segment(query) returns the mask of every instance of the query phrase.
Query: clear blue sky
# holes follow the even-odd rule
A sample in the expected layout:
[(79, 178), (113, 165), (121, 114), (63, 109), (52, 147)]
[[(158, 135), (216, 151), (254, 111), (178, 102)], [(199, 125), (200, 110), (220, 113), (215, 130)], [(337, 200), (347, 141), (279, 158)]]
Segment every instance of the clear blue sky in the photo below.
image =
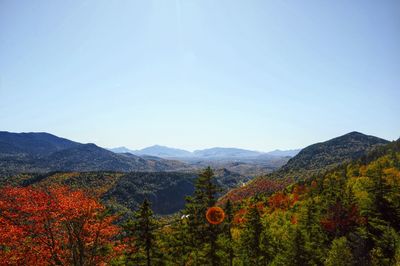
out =
[(276, 149), (299, 148), (355, 130), (392, 140), (400, 137), (400, 1), (356, 1), (283, 1), (182, 0), (122, 1), (97, 0), (83, 1), (27, 1), (0, 0), (0, 130), (19, 132), (44, 131), (82, 142), (93, 142), (104, 147), (125, 146), (135, 149), (157, 144), (189, 149), (205, 148), (214, 146), (246, 148), (265, 151)]

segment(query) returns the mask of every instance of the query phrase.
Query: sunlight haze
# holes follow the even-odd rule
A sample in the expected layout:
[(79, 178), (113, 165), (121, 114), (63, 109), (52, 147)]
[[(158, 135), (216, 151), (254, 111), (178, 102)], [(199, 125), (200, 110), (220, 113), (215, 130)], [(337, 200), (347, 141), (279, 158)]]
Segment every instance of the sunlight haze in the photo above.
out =
[(191, 150), (213, 147), (238, 147), (261, 151), (299, 148), (353, 131), (357, 131), (391, 140), (400, 138), (400, 77), (399, 73), (400, 61), (400, 1), (216, 1), (212, 0), (190, 1), (177, 0), (129, 1), (1, 1), (0, 5), (0, 129), (15, 132), (47, 132), (79, 142), (93, 142), (102, 147), (124, 146), (137, 149), (156, 144)]

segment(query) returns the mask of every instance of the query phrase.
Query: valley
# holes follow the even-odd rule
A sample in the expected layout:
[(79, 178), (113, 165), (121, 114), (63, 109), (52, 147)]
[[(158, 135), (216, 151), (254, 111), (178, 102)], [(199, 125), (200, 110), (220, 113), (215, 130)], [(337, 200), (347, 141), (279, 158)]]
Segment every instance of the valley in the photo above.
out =
[[(48, 236), (41, 226), (46, 224), (57, 231), (58, 243), (65, 241), (64, 223), (68, 226), (87, 220), (103, 229), (85, 229), (84, 235), (97, 234), (104, 244), (111, 243), (116, 248), (106, 252), (112, 266), (129, 261), (142, 261), (143, 251), (130, 249), (127, 245), (141, 243), (126, 236), (145, 237), (138, 234), (148, 225), (152, 239), (151, 262), (162, 265), (174, 265), (187, 261), (187, 255), (196, 254), (198, 260), (208, 261), (206, 241), (225, 244), (216, 246), (211, 250), (220, 252), (213, 259), (219, 261), (217, 265), (227, 265), (234, 262), (255, 265), (260, 261), (280, 265), (290, 265), (294, 260), (299, 265), (319, 264), (332, 260), (357, 262), (362, 265), (366, 261), (377, 260), (391, 266), (396, 259), (396, 248), (386, 246), (398, 240), (400, 185), (400, 141), (390, 142), (383, 139), (354, 132), (323, 142), (307, 146), (293, 157), (270, 155), (244, 157), (172, 158), (163, 158), (148, 154), (114, 153), (92, 144), (81, 144), (43, 133), (16, 134), (2, 132), (0, 140), (0, 163), (1, 167), (0, 190), (0, 234), (4, 239), (0, 241), (5, 246), (16, 245), (9, 251), (0, 251), (0, 259), (12, 252), (16, 262), (20, 263), (23, 252), (29, 261), (37, 261), (36, 254), (49, 254), (45, 245)], [(15, 243), (7, 215), (14, 217), (14, 228), (18, 228), (21, 240), (32, 238), (41, 250), (30, 253), (19, 249), (24, 245)], [(212, 206), (221, 207), (226, 216), (222, 225), (212, 225), (205, 218), (204, 214)], [(334, 245), (342, 243), (340, 249), (353, 257), (337, 258)], [(104, 214), (95, 217), (83, 208), (95, 208)], [(69, 263), (68, 255), (59, 251), (57, 256)], [(31, 213), (32, 208), (37, 209), (43, 216), (35, 216), (38, 212)], [(357, 243), (372, 243), (369, 249)], [(50, 256), (44, 264), (51, 264), (54, 259)], [(24, 226), (26, 217), (34, 222)], [(109, 260), (101, 255), (97, 255), (96, 259)], [(159, 249), (168, 251), (164, 254), (156, 253)], [(109, 217), (105, 224), (101, 217)], [(362, 234), (365, 229), (368, 234), (367, 238)], [(182, 235), (188, 236), (196, 240), (189, 240)], [(30, 232), (42, 232), (35, 236)], [(131, 223), (142, 222), (140, 226)]]
[[(107, 261), (114, 265), (125, 265), (129, 261), (143, 261), (144, 250), (130, 249), (129, 245), (141, 245), (138, 239), (149, 237), (152, 250), (148, 258), (156, 264), (169, 265), (183, 264), (194, 254), (203, 262), (218, 261), (217, 265), (236, 263), (256, 265), (260, 260), (275, 265), (317, 265), (331, 261), (357, 262), (363, 265), (367, 261), (378, 261), (392, 265), (396, 260), (396, 247), (389, 244), (398, 242), (400, 189), (400, 139), (392, 142), (357, 132), (351, 132), (342, 136), (306, 147), (292, 157), (281, 151), (276, 154), (250, 154), (241, 150), (239, 157), (237, 149), (226, 149), (203, 153), (208, 156), (158, 157), (151, 154), (116, 153), (91, 144), (82, 144), (44, 133), (19, 133), (0, 132), (0, 237), (0, 244), (9, 248), (0, 251), (0, 259), (10, 261), (6, 256), (13, 254), (12, 261), (18, 264), (24, 259), (37, 263), (37, 253), (47, 257), (43, 265), (53, 264), (54, 258), (50, 254), (57, 254), (59, 260), (71, 264), (67, 250), (72, 249), (75, 241), (86, 241), (86, 250), (112, 244), (113, 249), (96, 253), (96, 257), (86, 256), (81, 259)], [(204, 214), (210, 210), (210, 205), (224, 212), (221, 225), (209, 223)], [(66, 237), (71, 226), (84, 226), (77, 239)], [(40, 250), (26, 253), (24, 249), (27, 239), (32, 239)], [(55, 237), (61, 251), (48, 251), (46, 242)], [(89, 239), (80, 240), (95, 234), (101, 242), (92, 243)], [(336, 257), (337, 247), (343, 253), (341, 258)], [(17, 232), (22, 242), (15, 242)], [(49, 235), (48, 228), (58, 231)], [(208, 243), (215, 243), (212, 249), (208, 249)], [(217, 250), (219, 255), (206, 255)], [(145, 236), (141, 234), (142, 230), (148, 230)], [(11, 225), (9, 217), (14, 217)], [(163, 254), (157, 250), (167, 250)]]

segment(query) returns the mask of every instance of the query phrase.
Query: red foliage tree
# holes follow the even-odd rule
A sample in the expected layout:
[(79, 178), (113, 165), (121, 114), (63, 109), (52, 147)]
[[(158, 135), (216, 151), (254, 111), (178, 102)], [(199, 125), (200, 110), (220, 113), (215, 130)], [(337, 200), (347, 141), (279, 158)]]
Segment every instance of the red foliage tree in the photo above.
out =
[(289, 196), (290, 195), (287, 195), (282, 192), (279, 192), (275, 194), (268, 199), (268, 204), (270, 208), (271, 211), (277, 210), (278, 209), (282, 210), (286, 210), (292, 205), (292, 201)]
[(219, 202), (219, 205), (224, 205), (228, 199), (232, 202), (238, 202), (256, 195), (258, 194), (269, 195), (277, 191), (283, 190), (286, 187), (292, 182), (290, 179), (272, 180), (264, 178), (259, 178), (254, 180), (250, 183), (242, 187), (230, 190)]
[(112, 224), (115, 217), (105, 215), (105, 208), (94, 199), (87, 196), (81, 191), (73, 191), (65, 187), (42, 189), (28, 187), (24, 188), (7, 187), (0, 189), (0, 265), (98, 265), (110, 259), (112, 248), (111, 244), (118, 231), (118, 227)]
[(360, 224), (363, 224), (365, 219), (360, 215), (357, 206), (353, 204), (348, 207), (343, 206), (340, 202), (335, 203), (337, 204), (332, 205), (329, 209), (327, 214), (320, 222), (323, 228), (327, 231), (336, 236), (342, 236), (346, 234), (351, 228)]

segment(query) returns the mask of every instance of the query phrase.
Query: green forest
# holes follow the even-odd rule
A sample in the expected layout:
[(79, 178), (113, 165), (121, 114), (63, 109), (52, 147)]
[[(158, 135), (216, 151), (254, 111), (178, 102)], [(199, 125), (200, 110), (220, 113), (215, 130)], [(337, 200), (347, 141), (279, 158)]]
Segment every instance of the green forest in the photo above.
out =
[[(288, 186), (283, 190), (269, 196), (256, 195), (241, 202), (219, 202), (215, 196), (218, 192), (211, 169), (206, 169), (197, 180), (195, 194), (188, 198), (183, 213), (172, 220), (157, 220), (152, 217), (148, 204), (144, 202), (132, 224), (127, 231), (137, 236), (137, 252), (123, 255), (113, 263), (136, 265), (145, 264), (147, 258), (155, 265), (387, 265), (398, 265), (400, 261), (400, 142), (397, 141), (375, 151), (357, 161), (338, 167), (322, 176), (311, 177)], [(209, 223), (205, 216), (207, 209), (215, 205), (220, 205), (225, 212), (225, 220), (217, 225)]]
[(71, 188), (60, 184), (49, 183), (38, 186), (3, 186), (0, 195), (0, 265), (400, 265), (400, 140), (376, 148), (366, 156), (326, 171), (322, 176), (318, 175), (302, 178), (275, 192), (257, 193), (249, 197), (236, 200), (220, 196), (222, 191), (211, 168), (204, 169), (196, 179), (193, 194), (187, 197), (183, 209), (174, 215), (162, 216), (153, 214), (151, 202), (145, 199), (135, 211), (127, 213), (122, 209), (112, 208), (112, 204), (102, 205), (96, 193), (87, 193), (82, 189)]

